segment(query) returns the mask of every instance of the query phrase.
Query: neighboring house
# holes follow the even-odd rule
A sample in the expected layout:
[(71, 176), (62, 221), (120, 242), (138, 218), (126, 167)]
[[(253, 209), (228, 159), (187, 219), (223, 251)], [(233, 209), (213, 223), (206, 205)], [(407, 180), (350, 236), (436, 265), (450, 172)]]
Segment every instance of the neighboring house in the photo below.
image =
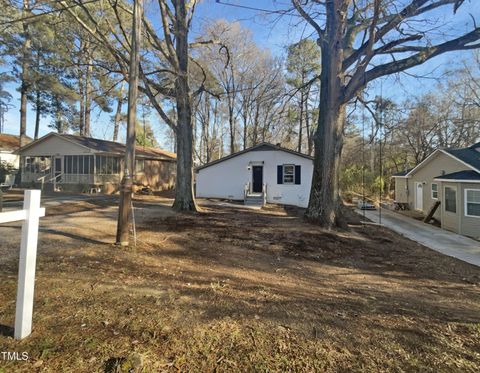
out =
[(457, 149), (438, 149), (414, 168), (406, 172), (394, 175), (395, 181), (395, 198), (396, 202), (408, 204), (409, 207), (427, 214), (436, 201), (440, 201), (440, 205), (435, 213), (434, 217), (441, 222), (442, 228), (475, 238), (480, 238), (480, 142), (467, 148)]
[(197, 168), (196, 173), (196, 197), (217, 198), (237, 200), (244, 200), (258, 196), (267, 202), (307, 207), (309, 199), (313, 170), (313, 158), (304, 154), (267, 143), (263, 143), (230, 155)]
[[(2, 164), (13, 167), (15, 173), (5, 174), (0, 174), (0, 184), (2, 188), (6, 186), (11, 187), (19, 182), (17, 169), (19, 169), (19, 156), (15, 153), (20, 147), (20, 137), (18, 136), (7, 134), (0, 134), (0, 164)], [(32, 141), (32, 139), (27, 137), (28, 142)]]
[[(21, 184), (25, 186), (42, 184), (55, 190), (88, 191), (93, 188), (105, 193), (117, 192), (124, 173), (124, 165), (125, 145), (115, 142), (66, 134), (49, 133), (43, 137), (19, 149), (17, 153), (21, 158)], [(148, 186), (154, 190), (170, 189), (174, 187), (176, 170), (176, 154), (159, 149), (136, 146), (136, 164), (134, 184)]]
[[(19, 167), (19, 156), (13, 153), (20, 148), (20, 141), (19, 136), (12, 135), (8, 134), (0, 134), (0, 162), (6, 162), (11, 165), (18, 169)], [(28, 140), (31, 141), (31, 139)]]

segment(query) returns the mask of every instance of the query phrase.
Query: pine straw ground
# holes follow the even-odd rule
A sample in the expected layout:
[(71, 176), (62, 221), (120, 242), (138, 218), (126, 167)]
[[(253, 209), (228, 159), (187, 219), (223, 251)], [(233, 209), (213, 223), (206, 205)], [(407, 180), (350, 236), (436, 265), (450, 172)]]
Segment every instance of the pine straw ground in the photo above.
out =
[[(115, 230), (115, 211), (113, 206), (83, 202), (67, 207), (52, 208), (43, 223), (37, 269), (33, 334), (21, 343), (10, 338), (8, 327), (13, 325), (16, 284), (16, 259), (5, 253), (14, 249), (13, 243), (0, 245), (0, 324), (4, 325), (0, 341), (0, 351), (28, 352), (30, 360), (22, 362), (0, 361), (0, 372), (56, 372), (135, 371), (234, 372), (239, 371), (282, 372), (289, 371), (306, 372), (385, 371), (478, 372), (480, 368), (480, 269), (434, 252), (384, 229), (373, 226), (362, 227), (351, 213), (350, 231), (326, 232), (303, 221), (298, 210), (270, 207), (260, 212), (210, 204), (201, 215), (176, 214), (164, 206), (144, 205), (151, 214), (138, 213), (140, 244), (134, 249), (120, 249), (105, 242), (112, 241)], [(60, 225), (54, 229), (48, 226), (60, 220)], [(10, 232), (0, 229), (0, 236)]]

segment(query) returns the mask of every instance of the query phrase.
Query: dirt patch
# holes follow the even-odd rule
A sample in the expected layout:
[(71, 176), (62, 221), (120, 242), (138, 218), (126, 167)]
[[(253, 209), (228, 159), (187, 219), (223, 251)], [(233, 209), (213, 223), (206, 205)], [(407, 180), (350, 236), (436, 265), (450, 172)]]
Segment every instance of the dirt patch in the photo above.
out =
[[(0, 371), (100, 371), (117, 365), (139, 364), (147, 371), (437, 371), (478, 371), (480, 367), (480, 269), (432, 251), (380, 227), (360, 225), (357, 215), (349, 214), (350, 231), (326, 231), (305, 222), (300, 209), (271, 206), (259, 211), (208, 205), (201, 214), (176, 214), (164, 206), (139, 208), (138, 248), (120, 249), (108, 243), (95, 243), (67, 237), (73, 227), (88, 216), (89, 221), (112, 221), (101, 234), (81, 227), (75, 235), (92, 240), (114, 233), (114, 211), (107, 206), (69, 213), (64, 221), (65, 238), (55, 234), (42, 243), (50, 245), (38, 257), (34, 329), (33, 335), (21, 343), (0, 335), (0, 350), (28, 351), (32, 359), (27, 362), (0, 362)], [(13, 325), (16, 261), (2, 258), (0, 262), (0, 300), (0, 324)]]

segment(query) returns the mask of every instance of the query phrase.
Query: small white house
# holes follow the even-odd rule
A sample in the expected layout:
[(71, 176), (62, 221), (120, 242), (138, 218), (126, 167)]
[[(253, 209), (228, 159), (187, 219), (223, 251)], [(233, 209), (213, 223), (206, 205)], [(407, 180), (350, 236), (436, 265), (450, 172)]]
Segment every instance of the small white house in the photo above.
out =
[[(17, 169), (19, 168), (19, 156), (13, 152), (20, 148), (20, 141), (19, 136), (12, 135), (8, 134), (0, 134), (0, 162), (4, 162), (9, 164)], [(27, 140), (31, 141), (30, 139)]]
[(265, 202), (307, 207), (309, 199), (313, 170), (313, 158), (304, 154), (267, 143), (260, 144), (196, 168), (196, 196), (200, 198), (216, 198), (247, 201), (248, 198), (261, 197)]

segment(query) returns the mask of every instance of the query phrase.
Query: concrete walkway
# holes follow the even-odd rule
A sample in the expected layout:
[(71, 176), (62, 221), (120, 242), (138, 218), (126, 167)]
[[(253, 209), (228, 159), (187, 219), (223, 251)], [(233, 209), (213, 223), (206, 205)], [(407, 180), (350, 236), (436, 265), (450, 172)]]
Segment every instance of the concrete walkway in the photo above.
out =
[[(381, 223), (386, 227), (406, 237), (440, 253), (457, 258), (468, 263), (480, 266), (480, 242), (433, 226), (388, 210), (382, 209), (382, 216)], [(357, 213), (363, 216), (364, 212), (366, 218), (376, 223), (379, 223), (379, 211), (363, 211), (357, 210)]]

